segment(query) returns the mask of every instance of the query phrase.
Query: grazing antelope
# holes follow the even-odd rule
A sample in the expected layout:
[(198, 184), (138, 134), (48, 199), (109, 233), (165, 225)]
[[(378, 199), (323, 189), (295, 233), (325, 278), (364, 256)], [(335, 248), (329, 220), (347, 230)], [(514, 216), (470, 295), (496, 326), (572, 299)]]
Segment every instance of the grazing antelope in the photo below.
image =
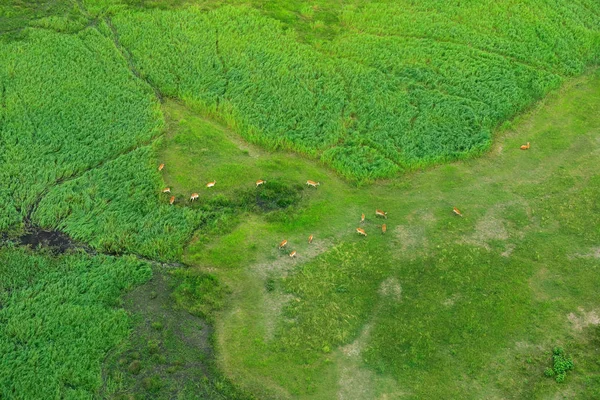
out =
[(162, 190), (162, 193), (171, 193), (171, 191), (169, 187), (165, 188)]
[(461, 217), (463, 217), (462, 212), (461, 214), (460, 210), (455, 207), (453, 207), (453, 212), (457, 215)]
[(521, 145), (520, 148), (522, 150), (528, 150), (530, 148), (530, 144), (528, 141), (526, 145)]
[(387, 212), (381, 211), (383, 210), (376, 209), (375, 214), (377, 215), (375, 216), (380, 216), (386, 218), (387, 218)]
[(386, 224), (384, 224), (381, 226), (382, 234), (385, 234), (387, 230), (387, 228)]
[(256, 183), (256, 187), (258, 187), (259, 186), (267, 183), (267, 181), (263, 180), (257, 180)]
[(158, 168), (158, 171), (162, 171), (165, 165), (164, 163), (161, 163)]
[(364, 223), (365, 219), (365, 214), (363, 213), (361, 214), (361, 218), (360, 222), (363, 223)]
[(190, 198), (190, 201), (194, 202), (193, 201), (198, 199), (199, 198), (199, 194), (197, 193), (193, 193)]
[(295, 250), (293, 251), (288, 255), (292, 258), (296, 257), (297, 252)]
[(357, 233), (358, 233), (364, 236), (367, 236), (367, 234), (364, 229), (360, 228), (356, 228)]
[(216, 180), (213, 181), (206, 184), (207, 189), (208, 188), (214, 187), (216, 184)]
[(279, 249), (281, 249), (286, 246), (288, 242), (287, 240), (283, 240), (279, 245)]
[(307, 180), (306, 183), (309, 186), (315, 187), (315, 188), (320, 185), (320, 184), (321, 183), (310, 180)]
[(310, 235), (308, 239), (308, 243), (311, 244), (313, 240), (314, 236), (312, 235)]
[(171, 196), (170, 201), (169, 199), (169, 204), (172, 205), (174, 204), (175, 200), (175, 196)]

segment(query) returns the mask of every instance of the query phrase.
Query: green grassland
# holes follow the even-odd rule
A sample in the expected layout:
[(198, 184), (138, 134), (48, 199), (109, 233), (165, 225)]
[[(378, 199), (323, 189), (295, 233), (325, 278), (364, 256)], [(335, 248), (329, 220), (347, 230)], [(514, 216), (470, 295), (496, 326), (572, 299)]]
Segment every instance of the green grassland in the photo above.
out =
[[(600, 175), (598, 169), (600, 75), (588, 70), (600, 62), (600, 8), (594, 1), (448, 2), (285, 1), (10, 0), (0, 5), (0, 344), (0, 398), (293, 398), (600, 398), (597, 312)], [(66, 254), (16, 246), (19, 235), (34, 228), (63, 231), (76, 241)], [(561, 385), (543, 375), (555, 346), (563, 346), (576, 364)], [(511, 121), (549, 93), (553, 94), (530, 113)], [(168, 185), (177, 199), (172, 207), (161, 190)], [(386, 221), (375, 219), (375, 207), (390, 212)], [(308, 178), (322, 183), (317, 189), (303, 185)], [(464, 219), (451, 214), (453, 205), (464, 211)], [(290, 241), (285, 251), (276, 249), (282, 238)], [(527, 140), (533, 144), (528, 152), (517, 150)], [(354, 233), (359, 225), (368, 232), (367, 238)], [(201, 195), (197, 203), (187, 201), (194, 191)], [(256, 189), (255, 180), (266, 179), (268, 183)]]
[[(185, 260), (203, 271), (213, 273), (231, 287), (230, 304), (217, 318), (218, 346), (221, 366), (232, 379), (265, 398), (384, 398), (437, 398), (544, 398), (555, 395), (566, 398), (593, 398), (600, 389), (597, 349), (598, 329), (585, 319), (597, 310), (598, 260), (596, 254), (600, 233), (597, 208), (600, 179), (598, 174), (600, 77), (597, 73), (575, 81), (516, 122), (501, 137), (489, 155), (467, 162), (455, 163), (367, 187), (353, 187), (325, 169), (286, 153), (267, 153), (237, 140), (232, 133), (194, 115), (175, 103), (166, 105), (167, 115), (178, 121), (164, 140), (162, 158), (176, 169), (164, 179), (183, 193), (199, 190), (205, 181), (217, 179), (217, 187), (200, 193), (206, 199), (221, 196), (235, 198), (235, 187), (253, 188), (256, 178), (293, 185), (312, 178), (321, 182), (319, 189), (304, 189), (300, 202), (290, 211), (250, 212), (225, 235), (199, 234), (187, 249)], [(562, 387), (542, 374), (551, 363), (551, 349), (559, 344), (570, 350), (579, 366)], [(373, 209), (382, 208), (389, 212), (387, 235), (382, 235)], [(366, 213), (366, 238), (356, 235), (361, 212)], [(277, 244), (285, 237), (290, 242), (288, 250), (277, 250)], [(464, 219), (452, 214), (453, 205), (464, 211)], [(527, 140), (533, 145), (527, 153), (518, 149)], [(290, 250), (298, 250), (297, 260), (287, 256)], [(316, 235), (313, 244), (307, 244), (308, 234)]]

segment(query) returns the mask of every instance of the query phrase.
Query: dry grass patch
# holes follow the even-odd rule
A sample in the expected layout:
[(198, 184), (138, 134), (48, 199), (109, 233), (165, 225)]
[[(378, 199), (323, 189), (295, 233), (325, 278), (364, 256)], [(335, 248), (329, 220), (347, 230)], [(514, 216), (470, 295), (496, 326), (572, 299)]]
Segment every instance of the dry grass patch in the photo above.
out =
[(589, 326), (595, 326), (600, 325), (600, 317), (595, 310), (588, 311), (586, 312), (582, 307), (578, 307), (577, 314), (573, 312), (569, 313), (567, 317), (572, 326), (574, 330), (580, 332), (585, 328)]
[(381, 296), (387, 297), (392, 299), (396, 301), (401, 301), (402, 288), (399, 281), (394, 277), (389, 277), (381, 283), (378, 292)]

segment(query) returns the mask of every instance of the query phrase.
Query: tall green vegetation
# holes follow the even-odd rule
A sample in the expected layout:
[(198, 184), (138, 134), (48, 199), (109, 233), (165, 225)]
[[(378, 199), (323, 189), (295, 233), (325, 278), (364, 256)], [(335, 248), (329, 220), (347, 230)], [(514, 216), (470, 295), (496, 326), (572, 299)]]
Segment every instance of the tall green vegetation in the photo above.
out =
[(184, 243), (191, 237), (193, 231), (208, 215), (183, 207), (176, 207), (168, 205), (168, 195), (161, 195), (161, 180), (156, 171), (152, 147), (142, 147), (105, 164), (100, 168), (94, 169), (77, 178), (50, 189), (41, 201), (32, 217), (33, 222), (43, 227), (61, 230), (75, 239), (82, 241), (101, 251), (111, 253), (133, 253), (159, 260), (176, 260), (180, 259)]
[(131, 257), (118, 258), (77, 254), (53, 257), (49, 254), (35, 254), (21, 249), (5, 248), (0, 250), (0, 359), (0, 398), (17, 399), (91, 398), (102, 385), (101, 363), (106, 352), (126, 338), (130, 328), (127, 314), (121, 309), (119, 297), (125, 291), (148, 280), (152, 274), (149, 265)]
[[(490, 146), (493, 129), (500, 123), (534, 102), (569, 76), (582, 72), (586, 66), (598, 62), (599, 20), (588, 8), (560, 2), (548, 4), (536, 1), (520, 6), (496, 5), (485, 11), (490, 2), (481, 2), (462, 7), (448, 6), (432, 1), (419, 6), (379, 3), (343, 7), (338, 14), (343, 27), (333, 39), (311, 45), (300, 42), (297, 34), (286, 26), (249, 8), (227, 7), (208, 12), (186, 7), (176, 11), (116, 11), (112, 19), (123, 43), (131, 52), (142, 73), (168, 95), (181, 98), (205, 113), (222, 119), (251, 141), (272, 148), (290, 149), (321, 159), (348, 178), (362, 180), (390, 176), (401, 170), (480, 153)], [(494, 29), (483, 29), (489, 23)]]
[(3, 183), (0, 196), (3, 206), (0, 210), (0, 230), (19, 224), (46, 190), (53, 185), (82, 173), (151, 140), (158, 135), (163, 124), (157, 101), (151, 89), (133, 75), (111, 40), (102, 35), (95, 29), (87, 29), (75, 35), (69, 35), (30, 29), (21, 40), (0, 44), (0, 160), (3, 166), (0, 172), (0, 179)]

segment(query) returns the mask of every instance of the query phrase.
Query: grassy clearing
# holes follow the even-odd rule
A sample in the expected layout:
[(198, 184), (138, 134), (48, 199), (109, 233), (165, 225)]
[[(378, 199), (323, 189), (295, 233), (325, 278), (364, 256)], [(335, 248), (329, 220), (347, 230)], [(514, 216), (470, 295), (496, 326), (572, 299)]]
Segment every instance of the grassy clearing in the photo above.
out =
[[(347, 393), (365, 393), (373, 397), (513, 397), (582, 396), (598, 392), (596, 315), (599, 305), (594, 295), (600, 263), (596, 255), (600, 235), (597, 208), (600, 179), (598, 173), (600, 76), (596, 73), (573, 82), (528, 115), (514, 122), (489, 155), (473, 160), (451, 164), (365, 188), (349, 186), (326, 169), (283, 153), (267, 153), (229, 138), (231, 134), (173, 104), (167, 114), (181, 121), (165, 139), (161, 157), (178, 167), (165, 179), (186, 194), (212, 178), (221, 183), (202, 194), (206, 198), (232, 195), (237, 187), (251, 187), (256, 179), (275, 179), (290, 185), (311, 178), (322, 182), (318, 190), (304, 189), (301, 201), (279, 218), (253, 213), (229, 221), (219, 235), (200, 235), (187, 249), (186, 260), (225, 281), (232, 290), (229, 307), (217, 317), (217, 340), (221, 365), (232, 379), (263, 398), (353, 398)], [(560, 385), (542, 374), (552, 362), (552, 348), (562, 345), (575, 361), (575, 368)], [(382, 236), (374, 208), (388, 210), (388, 233)], [(361, 212), (366, 213), (366, 239), (355, 234)], [(453, 205), (464, 211), (464, 219), (451, 214)], [(287, 250), (276, 249), (282, 238), (290, 240)], [(529, 152), (518, 150), (526, 140), (533, 144)], [(297, 260), (286, 256), (292, 250), (298, 250)], [(307, 244), (308, 234), (316, 235), (312, 245)]]

